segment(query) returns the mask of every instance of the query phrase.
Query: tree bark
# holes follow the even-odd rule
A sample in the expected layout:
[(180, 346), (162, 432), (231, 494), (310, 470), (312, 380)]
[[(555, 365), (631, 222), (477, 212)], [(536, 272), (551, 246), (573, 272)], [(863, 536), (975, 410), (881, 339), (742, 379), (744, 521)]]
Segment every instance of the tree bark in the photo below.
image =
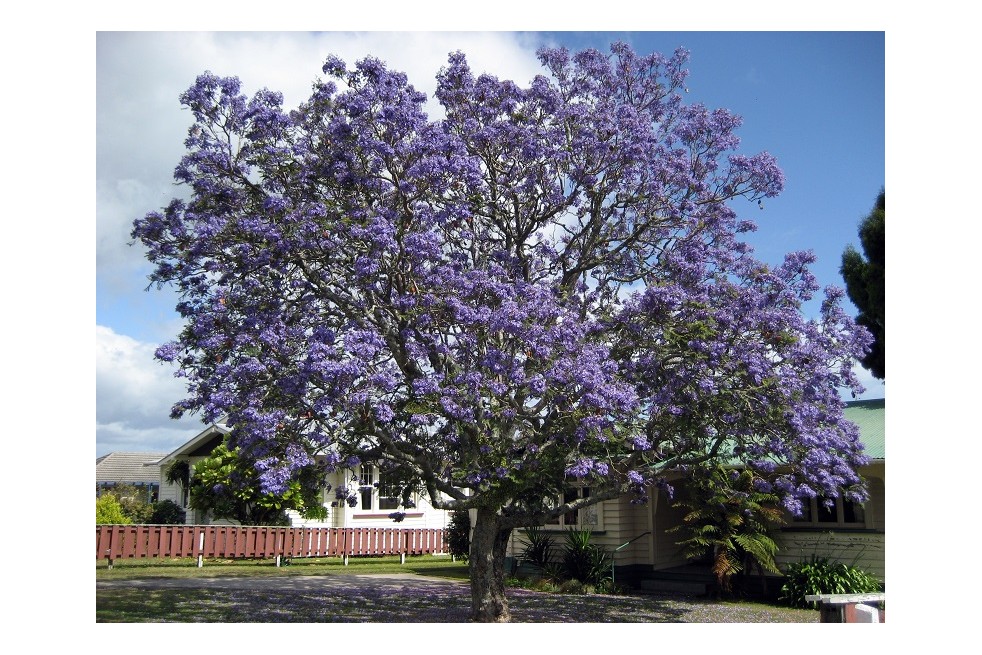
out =
[(494, 509), (478, 508), (471, 538), (469, 563), (471, 582), (472, 606), (471, 620), (475, 622), (508, 622), (510, 618), (505, 591), (504, 560), (511, 528), (501, 528), (501, 517)]

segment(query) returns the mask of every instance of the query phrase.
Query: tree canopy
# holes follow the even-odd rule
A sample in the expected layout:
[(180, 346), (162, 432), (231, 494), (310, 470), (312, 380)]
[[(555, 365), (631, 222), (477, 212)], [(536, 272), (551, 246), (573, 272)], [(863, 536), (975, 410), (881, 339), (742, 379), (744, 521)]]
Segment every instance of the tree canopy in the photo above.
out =
[[(175, 177), (191, 194), (135, 221), (133, 233), (155, 266), (151, 283), (176, 286), (184, 330), (156, 353), (186, 376), (189, 396), (175, 405), (174, 415), (197, 410), (208, 422), (227, 413), (231, 444), (256, 463), (264, 490), (280, 494), (315, 452), (333, 466), (378, 462), (423, 485), (436, 508), (477, 510), (470, 555), (475, 620), (508, 620), (501, 565), (509, 532), (627, 492), (641, 503), (666, 474), (709, 461), (734, 460), (765, 473), (789, 510), (815, 494), (865, 496), (856, 467), (864, 462), (856, 427), (843, 419), (839, 387), (860, 387), (851, 367), (870, 339), (841, 308), (842, 290), (828, 289), (819, 317), (805, 318), (800, 306), (818, 290), (809, 253), (791, 253), (777, 266), (757, 261), (739, 236), (757, 228), (734, 209), (780, 193), (785, 179), (771, 154), (737, 155), (739, 118), (726, 111), (683, 102), (686, 52), (642, 56), (618, 42), (608, 52), (541, 49), (543, 72), (526, 86), (471, 71), (463, 52), (452, 53), (436, 79), (442, 117), (428, 118), (423, 94), (379, 60), (368, 56), (351, 67), (330, 56), (307, 102), (287, 113), (280, 94), (265, 89), (246, 98), (237, 78), (204, 73), (180, 99), (195, 117)], [(591, 485), (591, 495), (563, 502), (563, 489), (577, 481)]]
[(842, 256), (840, 272), (845, 282), (848, 296), (859, 310), (856, 322), (870, 331), (874, 338), (869, 351), (861, 360), (862, 365), (878, 379), (885, 380), (885, 190), (878, 195), (874, 208), (861, 222), (858, 232), (863, 251), (862, 255), (851, 245), (847, 247)]

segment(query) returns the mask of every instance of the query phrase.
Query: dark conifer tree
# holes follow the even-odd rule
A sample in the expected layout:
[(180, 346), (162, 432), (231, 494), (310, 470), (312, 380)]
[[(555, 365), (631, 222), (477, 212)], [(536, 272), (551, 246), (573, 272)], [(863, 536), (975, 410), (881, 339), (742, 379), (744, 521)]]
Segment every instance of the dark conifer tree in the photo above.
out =
[(878, 379), (885, 380), (885, 191), (881, 190), (874, 208), (859, 226), (859, 234), (864, 256), (850, 244), (843, 253), (840, 272), (845, 282), (848, 296), (859, 310), (856, 322), (869, 330), (875, 338), (870, 351), (862, 360), (862, 365)]

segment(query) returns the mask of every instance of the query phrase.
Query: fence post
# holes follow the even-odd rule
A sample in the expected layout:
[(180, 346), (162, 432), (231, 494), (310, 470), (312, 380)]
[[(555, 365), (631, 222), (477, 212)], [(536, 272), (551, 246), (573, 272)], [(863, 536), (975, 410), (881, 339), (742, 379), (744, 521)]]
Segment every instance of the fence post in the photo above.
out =
[(109, 535), (108, 542), (109, 547), (105, 551), (109, 570), (114, 567), (114, 562), (113, 551), (115, 539), (115, 531), (113, 527), (109, 527), (107, 531), (108, 531)]
[(199, 547), (197, 559), (197, 567), (202, 569), (203, 565), (203, 553), (205, 542), (205, 531), (202, 529), (200, 532), (199, 543)]

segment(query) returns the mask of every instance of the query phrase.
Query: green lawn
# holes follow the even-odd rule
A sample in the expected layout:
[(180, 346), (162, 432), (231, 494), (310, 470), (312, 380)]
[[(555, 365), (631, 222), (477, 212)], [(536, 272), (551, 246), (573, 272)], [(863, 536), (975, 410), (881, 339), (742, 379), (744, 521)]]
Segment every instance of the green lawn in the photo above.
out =
[(112, 569), (108, 568), (106, 560), (98, 560), (96, 566), (96, 580), (101, 581), (154, 578), (245, 577), (261, 577), (311, 575), (338, 575), (392, 573), (405, 573), (466, 580), (468, 576), (467, 564), (458, 560), (454, 563), (449, 556), (422, 555), (406, 558), (406, 563), (401, 565), (399, 556), (349, 558), (347, 567), (341, 558), (297, 558), (278, 567), (273, 559), (239, 559), (235, 560), (217, 559), (206, 559), (200, 569), (193, 558), (170, 559), (136, 559), (116, 560)]

